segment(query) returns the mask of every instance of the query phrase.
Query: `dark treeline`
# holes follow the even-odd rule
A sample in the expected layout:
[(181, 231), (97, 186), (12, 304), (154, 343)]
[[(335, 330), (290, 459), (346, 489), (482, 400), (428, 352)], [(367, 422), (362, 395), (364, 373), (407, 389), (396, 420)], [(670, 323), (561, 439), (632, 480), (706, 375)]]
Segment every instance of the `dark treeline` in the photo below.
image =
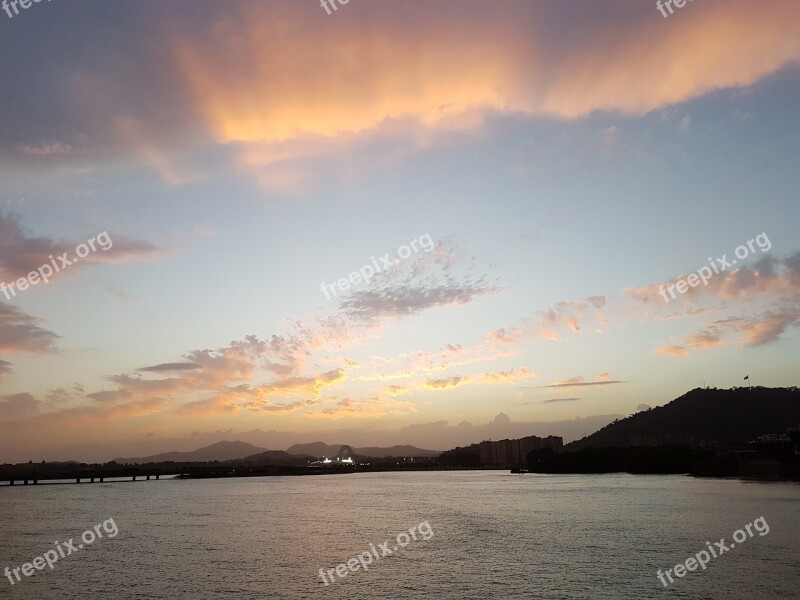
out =
[(697, 464), (709, 459), (713, 454), (709, 451), (683, 446), (673, 446), (610, 448), (589, 448), (575, 452), (554, 453), (549, 449), (535, 450), (527, 456), (529, 471), (541, 473), (583, 474), (623, 472), (635, 474), (680, 474), (693, 472)]
[(451, 467), (478, 468), (480, 465), (480, 457), (477, 443), (464, 448), (460, 447), (442, 453), (438, 458), (439, 464)]

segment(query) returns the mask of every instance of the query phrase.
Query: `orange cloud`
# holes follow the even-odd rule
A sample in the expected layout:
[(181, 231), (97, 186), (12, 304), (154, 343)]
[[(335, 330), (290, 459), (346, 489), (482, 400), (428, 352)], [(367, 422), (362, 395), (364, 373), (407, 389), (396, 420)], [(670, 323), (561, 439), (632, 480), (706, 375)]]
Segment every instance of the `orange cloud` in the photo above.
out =
[(408, 387), (403, 385), (392, 385), (384, 389), (384, 392), (388, 395), (392, 397), (396, 397), (406, 395), (408, 392)]
[(469, 378), (456, 376), (445, 379), (428, 379), (421, 389), (426, 390), (438, 391), (455, 388), (469, 383)]
[(656, 352), (662, 354), (673, 356), (685, 356), (688, 352), (685, 347), (676, 345), (669, 345), (657, 349)]
[[(745, 266), (713, 275), (708, 285), (692, 288), (668, 304), (658, 295), (660, 285), (624, 289), (625, 294), (635, 302), (628, 308), (631, 315), (656, 320), (717, 316), (716, 320), (706, 322), (699, 330), (685, 336), (683, 344), (666, 346), (656, 349), (658, 353), (676, 356), (686, 355), (690, 349), (706, 349), (724, 345), (730, 337), (741, 346), (758, 346), (778, 339), (790, 328), (800, 325), (800, 312), (797, 307), (800, 302), (800, 251), (781, 258), (765, 255), (751, 266)], [(670, 311), (667, 316), (660, 316), (666, 311)]]
[(311, 418), (325, 418), (335, 420), (347, 417), (366, 418), (380, 418), (390, 416), (400, 416), (418, 411), (416, 406), (409, 401), (374, 397), (368, 400), (360, 401), (355, 401), (349, 398), (338, 401), (334, 407), (312, 412), (307, 412), (305, 416)]
[[(565, 18), (559, 6), (513, 0), (505, 1), (501, 10), (478, 3), (442, 0), (422, 11), (409, 11), (400, 3), (376, 0), (332, 24), (292, 5), (283, 8), (249, 3), (230, 11), (201, 38), (181, 37), (172, 46), (173, 60), (209, 131), (217, 140), (238, 149), (237, 165), (267, 187), (290, 191), (302, 184), (307, 168), (299, 159), (314, 157), (335, 158), (365, 138), (386, 134), (408, 138), (415, 147), (431, 144), (436, 132), (471, 129), (482, 124), (485, 116), (494, 113), (575, 119), (603, 109), (636, 116), (720, 89), (747, 86), (785, 66), (799, 63), (800, 7), (795, 0), (772, 0), (767, 6), (747, 0), (698, 3), (666, 24), (653, 6), (610, 1), (587, 22), (550, 33)], [(167, 177), (171, 173), (151, 155), (154, 165)]]
[(418, 389), (433, 391), (439, 391), (464, 386), (462, 385), (475, 384), (493, 385), (500, 384), (512, 384), (519, 380), (538, 376), (536, 374), (523, 368), (516, 370), (511, 369), (507, 371), (493, 372), (489, 372), (471, 376), (456, 376), (444, 379), (429, 379)]
[(606, 298), (602, 296), (593, 296), (580, 300), (562, 301), (547, 309), (535, 311), (532, 315), (524, 318), (520, 324), (511, 329), (502, 328), (488, 334), (487, 341), (507, 345), (518, 344), (533, 339), (539, 339), (549, 341), (556, 341), (561, 339), (560, 330), (567, 328), (576, 333), (581, 332), (581, 321), (593, 316), (596, 323), (606, 323), (602, 310), (606, 305)]

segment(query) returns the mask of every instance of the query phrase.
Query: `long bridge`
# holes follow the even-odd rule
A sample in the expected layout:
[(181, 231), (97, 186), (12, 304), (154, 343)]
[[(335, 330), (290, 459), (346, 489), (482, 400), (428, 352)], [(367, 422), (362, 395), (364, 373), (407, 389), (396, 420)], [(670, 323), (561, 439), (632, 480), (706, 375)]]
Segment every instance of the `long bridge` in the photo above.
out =
[(112, 467), (105, 465), (40, 465), (29, 464), (0, 466), (0, 487), (53, 484), (85, 484), (126, 481), (141, 481), (160, 480), (162, 476), (183, 479), (274, 476), (289, 475), (307, 475), (326, 474), (345, 471), (350, 469), (324, 470), (300, 466), (249, 465), (235, 464), (184, 464), (168, 465), (156, 463), (152, 465), (119, 465)]

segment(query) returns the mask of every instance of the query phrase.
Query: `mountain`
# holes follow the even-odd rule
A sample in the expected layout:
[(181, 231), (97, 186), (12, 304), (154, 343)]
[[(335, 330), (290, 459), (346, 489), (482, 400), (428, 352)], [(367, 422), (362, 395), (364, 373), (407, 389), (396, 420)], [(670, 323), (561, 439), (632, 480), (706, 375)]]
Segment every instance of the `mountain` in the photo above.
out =
[(566, 451), (574, 451), (588, 448), (631, 447), (633, 436), (650, 436), (649, 440), (661, 443), (697, 443), (702, 440), (730, 443), (745, 442), (768, 433), (782, 433), (789, 427), (797, 426), (800, 421), (800, 388), (773, 388), (755, 387), (747, 388), (719, 389), (697, 388), (661, 407), (650, 409), (612, 423), (590, 435), (565, 446)]
[(329, 445), (322, 442), (311, 442), (313, 443), (299, 444), (295, 444), (288, 448), (286, 452), (292, 455), (308, 455), (319, 458), (324, 456), (327, 457), (332, 457), (337, 455), (342, 445)]
[[(398, 445), (390, 447), (372, 447), (352, 448), (354, 454), (365, 457), (382, 458), (387, 456), (400, 457), (405, 457), (438, 456), (442, 452), (421, 449), (410, 445)], [(296, 444), (287, 449), (287, 453), (294, 455), (309, 455), (315, 457), (332, 457), (337, 455), (344, 444), (339, 444), (329, 445), (322, 442), (312, 442), (314, 443)]]
[(223, 441), (189, 452), (168, 452), (147, 457), (129, 458), (119, 458), (114, 460), (118, 463), (137, 464), (163, 462), (193, 462), (224, 461), (245, 458), (260, 453), (267, 452), (267, 450), (253, 445), (238, 441)]
[(391, 447), (362, 447), (353, 449), (356, 454), (362, 456), (378, 458), (382, 458), (387, 456), (398, 457), (436, 457), (440, 455), (442, 451), (435, 451), (422, 449), (409, 445), (396, 445)]
[(248, 456), (239, 460), (244, 462), (251, 463), (280, 466), (298, 466), (307, 464), (308, 461), (315, 457), (303, 455), (293, 455), (283, 451), (268, 451)]

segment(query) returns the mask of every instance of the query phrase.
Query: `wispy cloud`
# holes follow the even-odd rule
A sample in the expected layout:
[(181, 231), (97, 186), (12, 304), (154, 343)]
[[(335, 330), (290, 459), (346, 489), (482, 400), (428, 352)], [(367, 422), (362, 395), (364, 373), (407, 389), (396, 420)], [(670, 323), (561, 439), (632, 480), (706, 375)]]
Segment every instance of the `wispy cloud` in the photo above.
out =
[(580, 400), (580, 397), (567, 397), (565, 398), (556, 398), (546, 399), (541, 402), (543, 403), (553, 403), (570, 402)]
[(610, 379), (607, 373), (600, 373), (595, 381), (586, 382), (583, 376), (577, 376), (561, 381), (556, 381), (547, 386), (542, 387), (550, 388), (577, 387), (611, 385), (625, 383), (624, 381)]
[[(69, 258), (74, 258), (75, 247), (93, 236), (91, 235), (81, 240), (65, 241), (43, 236), (31, 237), (29, 233), (21, 224), (21, 216), (14, 213), (4, 214), (0, 211), (0, 278), (14, 278), (27, 276), (31, 272), (46, 264), (50, 264), (53, 256), (58, 256), (65, 252), (69, 253)], [(90, 253), (78, 263), (72, 265), (69, 269), (53, 274), (53, 279), (64, 273), (73, 273), (89, 264), (118, 263), (152, 259), (163, 255), (163, 251), (150, 242), (119, 235), (110, 235), (113, 245), (107, 250)]]
[(434, 391), (446, 390), (466, 385), (487, 385), (512, 384), (530, 378), (537, 377), (536, 373), (530, 371), (524, 368), (495, 372), (488, 372), (476, 375), (464, 376), (456, 376), (443, 379), (429, 379), (419, 388), (423, 390)]
[(0, 353), (6, 353), (22, 351), (36, 353), (56, 352), (56, 344), (59, 336), (54, 333), (39, 326), (41, 320), (26, 314), (15, 307), (5, 303), (0, 302)]

